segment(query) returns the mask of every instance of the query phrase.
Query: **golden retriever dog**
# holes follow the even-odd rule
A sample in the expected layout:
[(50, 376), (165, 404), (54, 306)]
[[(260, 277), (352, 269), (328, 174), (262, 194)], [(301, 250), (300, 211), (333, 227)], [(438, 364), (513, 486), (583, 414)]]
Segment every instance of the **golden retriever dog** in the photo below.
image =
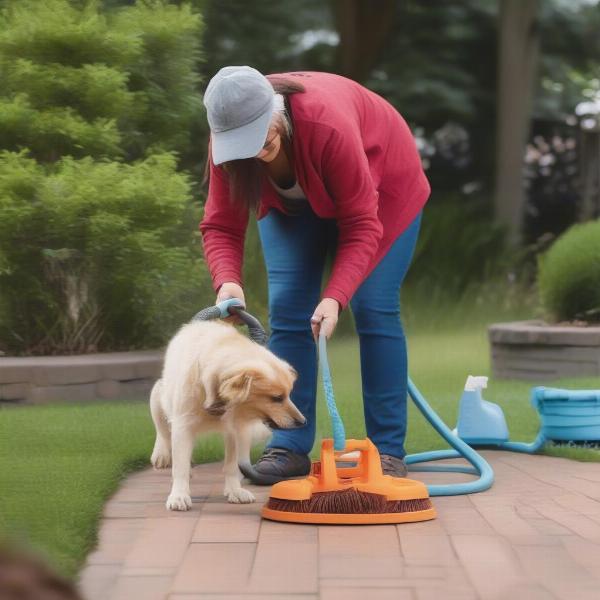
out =
[(225, 480), (224, 495), (232, 503), (249, 503), (255, 500), (253, 494), (241, 486), (242, 475), (237, 464), (250, 465), (250, 449), (256, 432), (268, 433), (265, 425), (271, 429), (300, 427), (307, 421), (290, 399), (290, 394), (297, 375), (292, 367), (265, 348), (247, 338), (232, 325), (219, 321), (194, 321), (183, 326), (168, 344), (161, 377), (153, 387), (150, 398), (151, 413), (156, 429), (156, 439), (151, 458), (152, 465), (158, 469), (172, 466), (172, 488), (165, 505), (170, 510), (188, 510), (192, 504), (190, 494), (191, 457), (197, 435), (209, 431), (221, 431), (224, 436), (225, 453), (224, 468)]

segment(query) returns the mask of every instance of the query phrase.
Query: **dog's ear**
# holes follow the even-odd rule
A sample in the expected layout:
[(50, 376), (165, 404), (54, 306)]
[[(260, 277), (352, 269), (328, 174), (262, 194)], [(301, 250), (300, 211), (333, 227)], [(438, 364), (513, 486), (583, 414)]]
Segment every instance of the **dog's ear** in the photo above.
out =
[(209, 371), (204, 374), (202, 378), (202, 382), (205, 393), (205, 398), (203, 406), (207, 413), (213, 416), (222, 416), (225, 412), (227, 408), (227, 400), (219, 394), (219, 386), (220, 382), (217, 374)]
[(254, 379), (256, 375), (255, 373), (246, 371), (239, 371), (229, 376), (225, 376), (221, 381), (218, 390), (217, 396), (225, 400), (225, 402), (238, 403), (244, 402), (248, 397)]

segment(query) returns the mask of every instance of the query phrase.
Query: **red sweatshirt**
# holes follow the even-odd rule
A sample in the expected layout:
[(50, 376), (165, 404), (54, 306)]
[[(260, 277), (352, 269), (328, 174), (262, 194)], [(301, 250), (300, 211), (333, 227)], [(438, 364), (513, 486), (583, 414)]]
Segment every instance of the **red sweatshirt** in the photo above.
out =
[[(281, 75), (300, 81), (307, 91), (289, 96), (293, 134), (292, 145), (294, 166), (297, 179), (313, 210), (321, 218), (336, 219), (338, 227), (338, 243), (331, 276), (322, 297), (335, 298), (344, 308), (356, 290), (386, 253), (397, 238), (419, 213), (429, 197), (430, 187), (423, 170), (413, 137), (404, 119), (387, 101), (354, 81), (332, 74), (317, 72), (295, 72)], [(227, 176), (221, 166), (215, 167), (211, 162), (209, 189), (203, 220), (200, 225), (205, 255), (216, 291), (225, 282), (235, 282), (242, 285), (241, 271), (245, 233), (248, 220), (248, 210), (230, 203)], [(261, 200), (257, 217), (262, 219), (271, 207), (285, 212), (278, 195), (265, 176), (263, 183)]]

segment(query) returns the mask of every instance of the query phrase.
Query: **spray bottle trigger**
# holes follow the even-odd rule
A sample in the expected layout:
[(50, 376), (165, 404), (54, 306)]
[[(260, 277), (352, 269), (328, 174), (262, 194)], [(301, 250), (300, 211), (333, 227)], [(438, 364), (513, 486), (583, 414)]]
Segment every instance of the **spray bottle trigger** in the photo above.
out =
[(472, 391), (481, 390), (487, 388), (488, 380), (488, 376), (475, 376), (469, 375), (467, 378), (464, 389), (466, 391)]

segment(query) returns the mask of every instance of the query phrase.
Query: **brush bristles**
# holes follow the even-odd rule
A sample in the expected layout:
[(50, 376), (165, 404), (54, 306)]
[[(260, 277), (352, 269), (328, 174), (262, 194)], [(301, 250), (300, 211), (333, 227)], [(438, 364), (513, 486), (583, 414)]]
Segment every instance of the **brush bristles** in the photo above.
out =
[(389, 501), (382, 495), (359, 491), (353, 488), (347, 490), (332, 492), (323, 492), (313, 494), (310, 499), (297, 501), (274, 498), (269, 498), (267, 505), (270, 509), (287, 512), (293, 512), (329, 514), (371, 514), (417, 512), (432, 508), (431, 500), (427, 498)]

